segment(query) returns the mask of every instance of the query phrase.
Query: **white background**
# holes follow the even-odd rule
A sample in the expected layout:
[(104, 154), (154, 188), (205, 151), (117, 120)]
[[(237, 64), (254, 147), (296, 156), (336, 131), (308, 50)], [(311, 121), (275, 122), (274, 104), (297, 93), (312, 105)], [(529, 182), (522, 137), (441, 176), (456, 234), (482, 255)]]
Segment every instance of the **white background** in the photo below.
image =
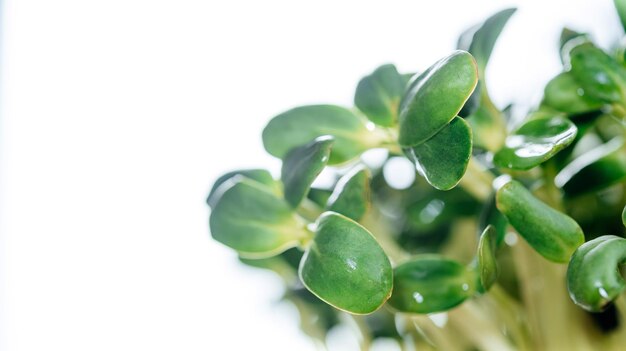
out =
[(259, 132), (270, 117), (295, 105), (324, 102), (350, 105), (357, 80), (380, 64), (393, 61), (404, 71), (422, 70), (454, 48), (457, 35), (468, 26), (511, 4), (520, 6), (493, 54), (488, 83), (496, 102), (502, 106), (512, 100), (526, 104), (539, 98), (545, 81), (559, 70), (556, 42), (563, 23), (592, 32), (604, 46), (622, 34), (610, 0), (508, 1), (266, 1), (5, 0), (2, 17), (0, 160), (0, 350), (310, 350), (314, 346), (300, 334), (292, 308), (272, 305), (282, 293), (274, 276), (238, 266), (235, 254), (210, 239), (207, 222), (209, 212), (203, 201), (212, 182), (224, 171), (244, 167), (268, 167), (275, 172), (279, 163), (263, 152)]

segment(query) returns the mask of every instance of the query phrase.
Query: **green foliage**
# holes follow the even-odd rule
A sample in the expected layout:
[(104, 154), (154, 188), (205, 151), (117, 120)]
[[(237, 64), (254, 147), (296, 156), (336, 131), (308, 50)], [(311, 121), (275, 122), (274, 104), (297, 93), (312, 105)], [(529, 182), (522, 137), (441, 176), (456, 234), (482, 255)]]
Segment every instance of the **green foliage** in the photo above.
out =
[(355, 106), (367, 116), (370, 120), (378, 125), (388, 127), (392, 127), (397, 123), (399, 103), (406, 85), (406, 79), (400, 75), (394, 65), (386, 64), (376, 69), (372, 74), (361, 79), (357, 87), (354, 99)]

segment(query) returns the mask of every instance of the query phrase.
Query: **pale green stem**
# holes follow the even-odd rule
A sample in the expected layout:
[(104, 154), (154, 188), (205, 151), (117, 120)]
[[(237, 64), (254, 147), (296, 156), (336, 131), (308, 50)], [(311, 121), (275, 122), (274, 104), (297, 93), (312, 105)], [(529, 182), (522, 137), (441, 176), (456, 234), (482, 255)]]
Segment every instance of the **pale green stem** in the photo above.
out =
[(510, 342), (501, 332), (498, 325), (494, 323), (490, 317), (481, 311), (475, 302), (470, 300), (449, 312), (450, 322), (479, 349), (485, 351), (516, 351), (516, 349)]
[(460, 338), (452, 333), (448, 325), (443, 328), (437, 327), (428, 316), (419, 316), (415, 316), (409, 317), (412, 322), (418, 330), (421, 330), (439, 350), (454, 351), (464, 351), (466, 345), (460, 344)]
[(472, 157), (470, 160), (465, 174), (458, 184), (471, 195), (477, 199), (484, 202), (488, 200), (493, 191), (492, 184), (494, 177), (481, 165)]
[(297, 209), (297, 213), (306, 220), (310, 222), (315, 222), (319, 216), (323, 213), (323, 209), (319, 207), (316, 203), (305, 197)]
[(485, 297), (490, 299), (495, 306), (492, 306), (493, 311), (501, 317), (517, 347), (521, 351), (532, 351), (530, 336), (526, 327), (528, 322), (525, 317), (523, 308), (518, 302), (508, 295), (509, 294), (497, 284), (494, 284)]
[(382, 216), (377, 208), (371, 207), (361, 219), (360, 223), (372, 233), (394, 265), (407, 260), (411, 256), (404, 249), (400, 247), (390, 233), (390, 229), (386, 219)]

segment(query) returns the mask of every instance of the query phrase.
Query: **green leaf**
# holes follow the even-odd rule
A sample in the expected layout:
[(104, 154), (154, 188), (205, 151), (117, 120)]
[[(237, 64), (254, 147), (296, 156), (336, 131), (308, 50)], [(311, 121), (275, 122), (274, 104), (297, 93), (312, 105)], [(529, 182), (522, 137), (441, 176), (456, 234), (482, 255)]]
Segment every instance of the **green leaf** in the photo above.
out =
[(506, 217), (497, 209), (496, 204), (496, 199), (494, 193), (484, 205), (479, 216), (478, 228), (485, 228), (488, 226), (492, 226), (496, 232), (496, 246), (500, 247), (505, 237), (508, 224)]
[[(506, 122), (503, 113), (498, 110), (490, 100), (488, 96), (483, 95), (479, 106), (473, 113), (464, 120), (470, 125), (472, 132), (474, 146), (490, 151), (495, 152), (503, 145), (506, 134)], [(482, 89), (485, 95), (484, 89)]]
[(542, 104), (562, 112), (570, 114), (580, 114), (600, 109), (603, 105), (602, 101), (596, 100), (588, 96), (585, 91), (575, 79), (571, 72), (563, 72), (552, 79), (546, 86), (544, 92), (544, 98)]
[(405, 80), (398, 72), (395, 66), (391, 64), (387, 64), (379, 67), (371, 74), (361, 79), (357, 87), (354, 99), (355, 106), (364, 113), (370, 120), (376, 124), (387, 127), (394, 126), (397, 122), (398, 106), (406, 85)]
[(218, 178), (213, 185), (207, 198), (206, 203), (212, 208), (213, 208), (221, 195), (218, 191), (219, 187), (226, 181), (238, 175), (254, 180), (271, 188), (278, 192), (278, 183), (274, 180), (272, 176), (267, 170), (261, 169), (246, 169), (242, 170), (237, 170), (226, 173)]
[(555, 178), (555, 184), (563, 189), (568, 196), (572, 196), (595, 191), (600, 190), (626, 179), (626, 148), (622, 138), (616, 137), (607, 143), (603, 144), (588, 151), (576, 158), (559, 172)]
[(412, 147), (423, 143), (432, 137), (448, 125), (457, 115), (474, 90), (478, 82), (476, 63), (471, 55), (464, 51), (455, 51), (450, 55), (440, 60), (419, 76), (410, 84), (401, 104), (399, 119), (400, 123), (399, 144), (404, 147)]
[(497, 246), (497, 233), (495, 227), (488, 225), (481, 235), (479, 241), (477, 257), (477, 268), (479, 275), (479, 282), (477, 290), (482, 293), (486, 292), (494, 284), (497, 279), (499, 272), (495, 254)]
[(504, 185), (497, 191), (496, 198), (497, 207), (507, 218), (510, 223), (525, 240), (540, 254), (547, 259), (554, 262), (567, 262), (576, 248), (584, 242), (584, 234), (579, 225), (570, 217), (550, 207), (532, 195), (522, 184), (513, 180)]
[(472, 137), (471, 130), (467, 123), (461, 117), (456, 117), (453, 121), (437, 134), (426, 142), (407, 150), (419, 173), (434, 187), (441, 190), (448, 190), (456, 186), (465, 173), (468, 164), (471, 156), (472, 144)]
[(624, 91), (626, 84), (626, 69), (611, 57), (598, 48), (589, 43), (584, 43), (573, 48), (570, 52), (571, 73), (576, 80), (581, 86), (586, 94), (592, 99), (603, 101), (608, 103), (621, 102), (625, 96)]
[(394, 269), (394, 292), (388, 303), (398, 311), (414, 313), (431, 313), (444, 311), (455, 307), (474, 294), (474, 287), (475, 278), (472, 272), (456, 261), (446, 259), (437, 255), (422, 255), (400, 265)]
[(622, 222), (626, 228), (626, 206), (625, 206), (623, 211), (622, 212)]
[(310, 237), (305, 225), (294, 213), (288, 203), (259, 183), (241, 176), (236, 176), (223, 183), (218, 191), (223, 191), (221, 196), (213, 208), (210, 217), (210, 228), (213, 238), (219, 242), (236, 250), (244, 257), (253, 258), (261, 258), (276, 255), (287, 249), (298, 245)]
[(366, 212), (369, 206), (369, 199), (370, 191), (369, 184), (370, 172), (365, 168), (361, 166), (355, 168), (340, 179), (328, 201), (327, 209), (341, 214), (353, 220), (358, 221)]
[(312, 187), (307, 195), (308, 199), (312, 201), (320, 207), (325, 208), (328, 201), (328, 200), (332, 194), (332, 190), (317, 188)]
[(626, 0), (614, 0), (614, 4), (616, 8), (618, 14), (623, 28), (626, 29)]
[(579, 247), (573, 255), (569, 264), (567, 272), (567, 284), (570, 297), (576, 304), (589, 311), (596, 312), (602, 311), (612, 301), (617, 298), (626, 287), (626, 284), (618, 269), (626, 260), (626, 239), (611, 235), (605, 235), (592, 240)]
[(371, 234), (364, 227), (342, 215), (331, 212), (325, 212), (317, 221), (316, 235), (311, 246), (306, 252), (301, 262), (299, 272), (301, 280), (310, 291), (324, 301), (337, 308), (355, 314), (365, 314), (372, 313), (385, 303), (391, 294), (393, 276), (391, 265), (387, 256)]
[(411, 203), (406, 206), (406, 220), (411, 229), (421, 232), (427, 232), (449, 223), (461, 217), (467, 217), (475, 215), (480, 204), (473, 197), (469, 195), (460, 188), (456, 188), (449, 191), (440, 191), (434, 190), (430, 193), (426, 193), (423, 197)]
[(566, 118), (558, 117), (536, 119), (527, 122), (520, 127), (514, 134), (510, 135), (506, 138), (505, 146), (496, 153), (494, 157), (494, 162), (497, 166), (520, 170), (525, 170), (530, 169), (546, 161), (573, 142), (576, 136), (577, 130), (576, 126)]
[(282, 165), (281, 174), (281, 179), (284, 185), (284, 196), (288, 203), (293, 207), (297, 207), (306, 196), (314, 180), (324, 168), (328, 162), (330, 153), (334, 141), (333, 137), (327, 136), (321, 136), (307, 144), (293, 149), (285, 157)]
[(265, 149), (272, 155), (283, 159), (291, 149), (302, 145), (319, 136), (330, 135), (335, 138), (335, 143), (330, 157), (329, 164), (336, 164), (345, 162), (359, 155), (365, 150), (379, 146), (382, 141), (381, 136), (366, 128), (366, 121), (349, 110), (342, 107), (330, 105), (312, 105), (291, 109), (273, 118), (264, 129), (262, 136)]

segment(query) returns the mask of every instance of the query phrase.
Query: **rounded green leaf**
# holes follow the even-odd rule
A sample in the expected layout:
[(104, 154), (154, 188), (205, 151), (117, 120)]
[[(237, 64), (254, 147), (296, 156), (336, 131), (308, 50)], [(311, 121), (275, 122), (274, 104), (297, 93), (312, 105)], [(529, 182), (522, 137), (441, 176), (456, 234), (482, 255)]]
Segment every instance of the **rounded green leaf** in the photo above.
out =
[(472, 145), (472, 136), (470, 127), (462, 118), (456, 117), (451, 123), (433, 137), (425, 142), (407, 150), (410, 157), (415, 164), (418, 171), (433, 187), (442, 190), (448, 190), (456, 186), (465, 173), (468, 164), (471, 157)]
[(361, 79), (357, 87), (354, 99), (355, 106), (361, 111), (373, 122), (378, 125), (389, 127), (393, 126), (397, 123), (398, 107), (406, 85), (405, 78), (399, 74), (395, 66), (391, 64), (386, 64), (379, 67), (371, 74)]
[(572, 75), (581, 86), (586, 94), (591, 98), (609, 103), (620, 102), (624, 99), (625, 95), (624, 90), (626, 87), (626, 68), (622, 67), (619, 63), (600, 49), (594, 46), (590, 43), (584, 43), (573, 48), (570, 52), (570, 62)]
[(602, 101), (597, 100), (587, 95), (581, 85), (576, 81), (571, 72), (563, 72), (558, 75), (548, 82), (544, 90), (544, 95), (543, 104), (559, 111), (571, 114), (580, 114), (600, 109), (603, 105)]
[(477, 267), (479, 278), (479, 283), (477, 289), (482, 293), (486, 292), (495, 282), (498, 276), (499, 272), (495, 254), (497, 246), (497, 233), (495, 227), (488, 225), (481, 235), (479, 241), (477, 256)]
[(281, 179), (284, 185), (284, 196), (288, 203), (293, 207), (297, 207), (306, 196), (313, 182), (325, 167), (328, 162), (332, 146), (334, 141), (333, 137), (327, 136), (321, 136), (307, 144), (293, 149), (286, 155), (283, 161), (281, 172)]
[(476, 63), (473, 57), (465, 51), (456, 51), (450, 55), (440, 60), (412, 82), (401, 103), (399, 119), (400, 124), (399, 143), (404, 147), (413, 147), (425, 142), (449, 124), (457, 115), (476, 87), (478, 80)]
[(287, 202), (273, 193), (266, 187), (259, 183), (241, 176), (235, 176), (222, 184), (218, 190), (223, 193), (213, 208), (210, 217), (210, 231), (214, 239), (236, 250), (243, 256), (251, 258), (258, 257), (268, 257), (279, 253), (287, 249), (298, 245), (303, 241), (310, 237), (304, 223), (296, 216)]
[(550, 207), (532, 195), (523, 185), (516, 181), (510, 181), (501, 187), (496, 194), (496, 202), (498, 210), (504, 214), (509, 222), (526, 241), (540, 254), (547, 259), (554, 262), (567, 262), (574, 250), (584, 242), (584, 234), (579, 225), (570, 217)]
[(394, 269), (394, 291), (392, 296), (389, 300), (389, 304), (396, 309), (403, 312), (418, 313), (431, 313), (444, 311), (455, 307), (474, 294), (475, 282), (474, 274), (458, 262), (435, 255), (423, 255), (415, 258), (408, 262), (402, 264)]
[(213, 185), (207, 198), (206, 202), (212, 209), (219, 198), (220, 194), (217, 190), (224, 182), (238, 175), (244, 176), (245, 177), (256, 181), (278, 191), (277, 188), (277, 182), (273, 178), (271, 174), (267, 170), (261, 169), (245, 169), (243, 170), (237, 170), (226, 173), (218, 178)]
[(349, 110), (342, 107), (330, 105), (312, 105), (291, 109), (273, 118), (263, 130), (262, 137), (265, 149), (271, 154), (283, 159), (291, 149), (302, 145), (319, 136), (330, 135), (335, 138), (335, 143), (328, 164), (336, 164), (345, 162), (359, 155), (367, 149), (378, 146), (381, 142), (381, 137), (366, 128), (365, 120), (357, 116)]
[(373, 312), (383, 305), (391, 294), (393, 276), (391, 265), (387, 256), (375, 239), (364, 227), (344, 216), (331, 212), (325, 212), (317, 221), (316, 235), (301, 262), (299, 272), (303, 284), (314, 294), (327, 303), (339, 309), (356, 314), (367, 314)]
[(610, 302), (617, 298), (626, 287), (626, 283), (619, 272), (619, 266), (626, 262), (626, 239), (610, 235), (605, 235), (592, 240), (579, 247), (573, 255), (569, 264), (567, 272), (567, 284), (570, 297), (576, 304), (589, 311), (596, 312), (602, 311)]
[(530, 169), (546, 161), (573, 142), (577, 133), (577, 128), (572, 122), (565, 118), (556, 116), (558, 117), (536, 119), (527, 122), (520, 127), (514, 134), (510, 135), (506, 138), (505, 145), (495, 154), (493, 162), (498, 166), (519, 170), (525, 170)]
[(355, 168), (340, 179), (328, 201), (327, 206), (328, 210), (339, 213), (347, 217), (357, 221), (365, 214), (369, 206), (369, 199), (370, 193), (369, 182), (370, 174), (368, 170), (362, 166)]

